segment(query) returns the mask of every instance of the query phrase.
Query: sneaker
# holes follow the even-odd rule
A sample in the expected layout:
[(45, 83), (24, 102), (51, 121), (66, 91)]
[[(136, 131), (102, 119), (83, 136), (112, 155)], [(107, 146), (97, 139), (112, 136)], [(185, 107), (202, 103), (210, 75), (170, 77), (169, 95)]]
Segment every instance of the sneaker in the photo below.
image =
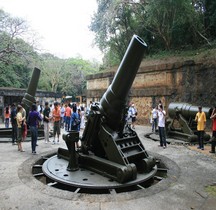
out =
[(37, 154), (36, 151), (32, 151), (32, 154), (35, 155)]
[(54, 146), (55, 142), (54, 140), (52, 144), (53, 144)]
[(165, 147), (167, 146), (163, 146), (163, 149), (167, 148)]
[(47, 144), (47, 141), (44, 142)]
[(25, 150), (20, 150), (20, 152), (25, 152)]
[(201, 150), (204, 150), (204, 148), (201, 148)]

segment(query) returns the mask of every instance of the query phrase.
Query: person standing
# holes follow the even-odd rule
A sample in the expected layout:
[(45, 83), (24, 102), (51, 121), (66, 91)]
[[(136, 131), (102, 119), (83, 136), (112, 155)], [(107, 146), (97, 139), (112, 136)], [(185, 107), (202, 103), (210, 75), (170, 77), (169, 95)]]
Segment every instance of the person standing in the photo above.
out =
[(31, 140), (32, 154), (37, 154), (36, 152), (36, 148), (38, 133), (38, 123), (39, 125), (38, 121), (42, 121), (42, 119), (39, 113), (39, 112), (35, 111), (37, 110), (37, 108), (36, 104), (32, 104), (32, 108), (29, 114), (28, 119), (27, 121), (30, 128), (31, 136)]
[(78, 109), (78, 121), (76, 122), (80, 122), (78, 124), (78, 131), (80, 131), (81, 117), (81, 109)]
[(202, 111), (202, 107), (200, 105), (198, 108), (198, 111), (195, 117), (195, 121), (197, 122), (197, 126), (198, 140), (199, 146), (196, 148), (203, 150), (204, 150), (204, 146), (203, 141), (204, 133), (206, 122), (206, 117), (205, 112)]
[(163, 147), (165, 149), (167, 146), (165, 131), (165, 121), (166, 113), (164, 109), (163, 111), (163, 105), (161, 105), (159, 106), (158, 115), (158, 126), (159, 130), (160, 144), (159, 146)]
[(89, 104), (86, 108), (86, 116), (88, 117), (89, 114), (91, 110), (92, 104), (93, 106), (93, 102), (91, 100)]
[(17, 113), (16, 117), (17, 125), (17, 139), (18, 151), (23, 152), (24, 152), (24, 151), (22, 147), (22, 140), (23, 142), (22, 133), (22, 124), (25, 118), (25, 117), (22, 116), (22, 109), (23, 109), (21, 105), (18, 105), (17, 108)]
[(210, 119), (212, 119), (212, 138), (210, 142), (211, 142), (211, 151), (208, 152), (213, 153), (215, 153), (216, 139), (216, 107), (215, 107), (212, 112), (211, 117), (210, 115)]
[(153, 107), (152, 114), (152, 132), (154, 132), (155, 131), (156, 133), (157, 123), (158, 116), (158, 112), (157, 105), (154, 109)]
[(85, 107), (81, 106), (80, 119), (81, 117), (80, 129), (84, 129), (85, 127), (85, 113), (84, 108)]
[[(75, 131), (79, 132), (80, 122), (80, 117), (78, 113), (77, 112), (77, 108), (75, 104), (72, 108), (73, 110), (71, 117), (71, 131)], [(79, 143), (77, 142), (75, 142), (76, 146), (77, 149), (79, 147)]]
[(129, 113), (129, 115), (132, 119), (132, 124), (131, 125), (134, 130), (135, 128), (135, 124), (137, 115), (137, 111), (135, 107), (134, 103), (132, 103), (128, 111)]
[(24, 103), (21, 103), (22, 109), (22, 116), (24, 119), (22, 122), (22, 138), (24, 142), (27, 136), (27, 131), (26, 116), (26, 111), (24, 107)]
[(72, 112), (70, 106), (70, 104), (67, 105), (66, 103), (65, 108), (65, 119), (66, 117), (65, 126), (65, 131), (69, 131), (70, 129), (70, 121), (71, 115), (72, 113), (70, 112)]
[(60, 110), (61, 114), (61, 121), (60, 119), (61, 123), (61, 128), (64, 128), (64, 124), (65, 110), (64, 105), (62, 102)]
[(4, 111), (4, 116), (5, 128), (9, 128), (9, 124), (10, 114), (9, 108), (7, 105)]
[(17, 123), (16, 118), (17, 112), (15, 104), (13, 103), (11, 107), (11, 113), (10, 117), (11, 117), (12, 133), (12, 145), (15, 145), (15, 141), (17, 141)]
[(54, 108), (52, 112), (53, 124), (53, 134), (54, 136), (53, 143), (54, 145), (56, 143), (55, 138), (57, 134), (57, 143), (59, 144), (60, 128), (60, 118), (61, 120), (60, 107), (58, 106), (58, 102), (55, 102), (54, 104)]
[(45, 107), (43, 111), (43, 115), (44, 131), (45, 143), (49, 142), (49, 123), (51, 119), (50, 114), (51, 111), (49, 106), (48, 102), (45, 102)]

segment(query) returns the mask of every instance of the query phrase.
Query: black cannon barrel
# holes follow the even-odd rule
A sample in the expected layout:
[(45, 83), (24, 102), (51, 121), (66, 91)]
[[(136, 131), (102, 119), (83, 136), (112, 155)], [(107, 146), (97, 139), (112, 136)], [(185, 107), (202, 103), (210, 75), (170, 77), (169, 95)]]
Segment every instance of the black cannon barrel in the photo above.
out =
[(136, 75), (144, 54), (147, 48), (146, 44), (141, 38), (136, 35), (135, 34), (132, 38), (130, 43), (123, 58), (112, 82), (100, 101), (100, 107), (101, 111), (106, 117), (107, 123), (112, 129), (116, 130), (123, 116), (123, 113), (127, 98), (128, 94)]
[[(198, 111), (198, 106), (195, 106), (191, 104), (187, 103), (182, 103), (178, 102), (180, 103), (170, 103), (168, 109), (168, 113), (170, 118), (174, 118), (176, 116), (176, 112), (182, 113), (181, 114), (185, 119), (194, 118), (195, 118), (196, 114)], [(202, 107), (202, 111), (205, 112), (207, 118), (211, 117), (210, 116), (211, 108), (207, 107)]]
[(35, 101), (35, 96), (37, 88), (40, 75), (41, 70), (35, 67), (33, 71), (31, 79), (29, 83), (27, 91), (24, 96), (22, 100), (22, 101), (27, 107), (31, 107), (31, 106)]

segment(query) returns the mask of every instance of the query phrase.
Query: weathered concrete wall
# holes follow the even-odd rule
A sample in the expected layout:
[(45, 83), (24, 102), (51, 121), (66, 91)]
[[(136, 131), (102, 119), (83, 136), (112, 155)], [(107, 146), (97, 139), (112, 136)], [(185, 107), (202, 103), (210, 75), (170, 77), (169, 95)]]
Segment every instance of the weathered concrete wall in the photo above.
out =
[[(169, 103), (174, 102), (182, 102), (191, 103), (195, 105), (210, 106), (216, 105), (216, 96), (215, 92), (216, 84), (216, 66), (203, 63), (196, 63), (192, 60), (189, 61), (179, 62), (156, 65), (146, 66), (144, 62), (140, 65), (140, 67), (129, 94), (129, 99), (134, 102), (138, 111), (138, 122), (141, 124), (145, 124), (149, 123), (149, 116), (152, 106), (157, 105), (159, 100), (161, 100), (167, 110)], [(114, 72), (106, 72), (87, 77), (87, 104), (90, 100), (99, 101), (103, 94), (111, 83), (114, 76)]]

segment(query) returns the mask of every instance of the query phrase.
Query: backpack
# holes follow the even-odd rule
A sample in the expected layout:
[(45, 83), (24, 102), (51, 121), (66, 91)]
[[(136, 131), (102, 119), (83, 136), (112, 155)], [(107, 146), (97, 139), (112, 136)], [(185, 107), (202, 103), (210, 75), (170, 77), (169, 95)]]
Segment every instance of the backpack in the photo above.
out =
[(80, 117), (75, 115), (74, 117), (73, 126), (78, 126), (81, 122), (80, 118), (78, 118)]
[(79, 125), (81, 122), (82, 121), (78, 118), (75, 118), (74, 123), (75, 125)]

